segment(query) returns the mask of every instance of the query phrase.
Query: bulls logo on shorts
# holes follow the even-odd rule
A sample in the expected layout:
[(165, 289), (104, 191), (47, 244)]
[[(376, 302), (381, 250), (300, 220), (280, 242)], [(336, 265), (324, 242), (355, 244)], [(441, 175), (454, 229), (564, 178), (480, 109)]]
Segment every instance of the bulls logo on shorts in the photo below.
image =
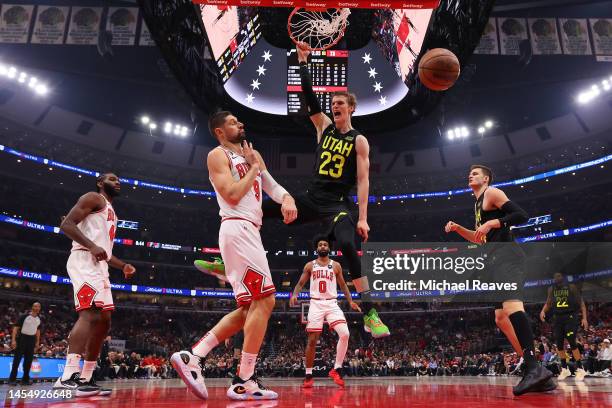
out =
[(85, 282), (77, 292), (77, 297), (80, 307), (86, 307), (91, 305), (95, 296), (97, 292), (93, 287), (86, 283)]

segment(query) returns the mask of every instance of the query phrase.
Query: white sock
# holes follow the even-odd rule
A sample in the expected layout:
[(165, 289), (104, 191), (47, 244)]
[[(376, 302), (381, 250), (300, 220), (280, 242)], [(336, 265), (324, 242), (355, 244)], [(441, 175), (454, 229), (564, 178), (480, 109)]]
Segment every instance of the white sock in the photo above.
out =
[(192, 353), (197, 356), (204, 358), (214, 348), (219, 344), (219, 342), (215, 334), (211, 331), (208, 331), (192, 348)]
[(84, 361), (83, 369), (81, 373), (81, 378), (82, 378), (87, 382), (91, 380), (94, 370), (96, 366), (96, 361)]
[(336, 356), (334, 369), (341, 368), (347, 351), (349, 339), (349, 332), (347, 324), (339, 324), (334, 327), (334, 330), (338, 333), (339, 337), (337, 345)]
[(312, 375), (313, 373), (313, 368), (306, 368), (306, 375)]
[(67, 353), (66, 361), (63, 373), (61, 379), (63, 381), (69, 380), (71, 376), (75, 373), (80, 373), (80, 361), (82, 356), (80, 354), (72, 353)]
[(248, 380), (253, 376), (256, 362), (257, 358), (257, 354), (247, 353), (243, 351), (241, 356), (240, 371), (239, 377), (243, 380)]

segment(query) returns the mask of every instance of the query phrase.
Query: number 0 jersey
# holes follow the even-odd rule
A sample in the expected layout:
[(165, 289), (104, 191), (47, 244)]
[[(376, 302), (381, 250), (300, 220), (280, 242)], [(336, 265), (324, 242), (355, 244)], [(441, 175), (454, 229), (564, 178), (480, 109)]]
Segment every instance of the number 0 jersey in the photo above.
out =
[(314, 175), (311, 180), (308, 192), (320, 197), (335, 201), (344, 201), (349, 194), (350, 190), (355, 186), (357, 177), (357, 158), (355, 146), (355, 141), (360, 132), (354, 129), (344, 134), (340, 133), (334, 124), (330, 124), (323, 132), (319, 143), (316, 150), (316, 161), (314, 167)]
[(316, 260), (312, 260), (312, 266), (313, 266), (310, 277), (310, 295), (311, 299), (322, 300), (337, 299), (338, 296), (337, 291), (337, 283), (336, 276), (333, 265), (334, 261), (330, 260), (328, 264), (324, 265), (320, 265)]

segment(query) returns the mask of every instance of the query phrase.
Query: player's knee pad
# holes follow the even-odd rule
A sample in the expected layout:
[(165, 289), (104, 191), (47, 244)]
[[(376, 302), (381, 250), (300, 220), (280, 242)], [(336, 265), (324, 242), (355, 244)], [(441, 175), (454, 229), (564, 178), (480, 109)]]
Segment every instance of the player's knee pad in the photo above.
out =
[(348, 341), (350, 333), (347, 324), (339, 324), (335, 326), (334, 325), (334, 329), (338, 335), (340, 341)]

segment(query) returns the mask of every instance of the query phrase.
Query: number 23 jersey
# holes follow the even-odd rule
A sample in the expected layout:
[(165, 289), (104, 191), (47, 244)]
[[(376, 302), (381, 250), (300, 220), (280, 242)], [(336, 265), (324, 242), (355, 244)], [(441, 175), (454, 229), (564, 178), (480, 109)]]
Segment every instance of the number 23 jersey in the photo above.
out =
[(340, 133), (334, 124), (330, 124), (323, 132), (319, 143), (316, 150), (316, 161), (314, 167), (314, 175), (311, 181), (308, 192), (316, 196), (335, 201), (344, 201), (349, 194), (350, 190), (356, 185), (357, 161), (355, 145), (356, 139), (360, 132), (353, 129), (344, 134)]

